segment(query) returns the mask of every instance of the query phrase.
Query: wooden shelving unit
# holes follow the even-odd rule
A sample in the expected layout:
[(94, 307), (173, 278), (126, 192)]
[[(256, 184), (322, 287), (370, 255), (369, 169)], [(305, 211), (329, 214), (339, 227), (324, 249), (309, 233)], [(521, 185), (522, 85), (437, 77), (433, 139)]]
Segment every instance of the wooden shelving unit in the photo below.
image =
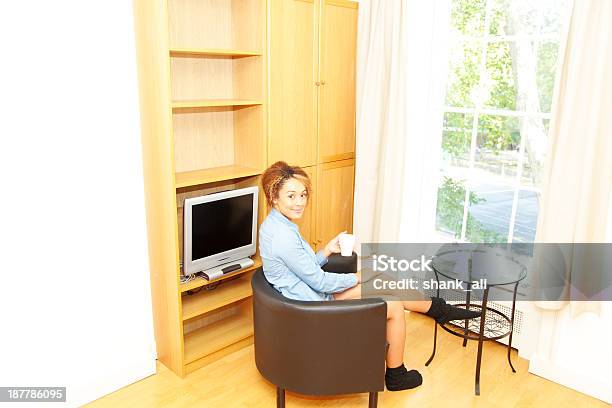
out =
[[(260, 176), (266, 166), (267, 124), (266, 24), (267, 0), (135, 0), (146, 196), (156, 341), (159, 360), (178, 375), (182, 376), (231, 352), (252, 343), (253, 328), (250, 277), (262, 263), (256, 256), (254, 267), (214, 282), (197, 279), (181, 285), (179, 280), (183, 243), (182, 211), (184, 199), (220, 191), (258, 185)], [(259, 224), (264, 217), (259, 213)]]
[[(183, 248), (183, 207), (185, 199), (215, 192), (259, 185), (262, 171), (277, 159), (302, 166), (312, 179), (317, 194), (300, 225), (300, 232), (318, 250), (340, 230), (351, 231), (354, 176), (355, 124), (355, 62), (358, 4), (347, 0), (134, 0), (141, 109), (141, 122), (153, 308), (158, 359), (177, 375), (182, 376), (243, 347), (253, 343), (252, 302), (250, 275), (262, 262), (255, 256), (255, 267), (243, 272), (239, 278), (221, 284), (215, 289), (202, 278), (180, 285), (180, 264)], [(265, 216), (265, 198), (260, 192), (259, 225)]]

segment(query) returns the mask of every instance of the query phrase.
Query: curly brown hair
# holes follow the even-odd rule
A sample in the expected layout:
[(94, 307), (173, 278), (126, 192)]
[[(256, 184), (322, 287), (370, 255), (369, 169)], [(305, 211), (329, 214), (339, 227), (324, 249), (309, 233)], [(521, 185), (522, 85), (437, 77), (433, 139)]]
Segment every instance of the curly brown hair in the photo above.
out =
[(288, 179), (294, 178), (301, 182), (305, 187), (309, 198), (311, 194), (311, 182), (306, 172), (298, 166), (289, 166), (285, 161), (278, 161), (265, 170), (262, 176), (262, 185), (266, 198), (269, 207), (273, 207), (273, 200), (278, 198), (279, 192)]

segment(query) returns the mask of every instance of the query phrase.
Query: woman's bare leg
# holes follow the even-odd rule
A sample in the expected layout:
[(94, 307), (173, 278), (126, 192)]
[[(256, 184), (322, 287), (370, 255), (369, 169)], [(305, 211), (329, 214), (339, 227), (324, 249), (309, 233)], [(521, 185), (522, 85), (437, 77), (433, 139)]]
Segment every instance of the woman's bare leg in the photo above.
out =
[(386, 361), (388, 367), (399, 367), (403, 362), (406, 333), (404, 309), (402, 304), (398, 301), (387, 301), (387, 317), (386, 334), (389, 345)]
[(432, 302), (431, 300), (424, 300), (420, 301), (402, 301), (403, 306), (405, 310), (413, 311), (422, 313), (426, 313), (430, 309)]

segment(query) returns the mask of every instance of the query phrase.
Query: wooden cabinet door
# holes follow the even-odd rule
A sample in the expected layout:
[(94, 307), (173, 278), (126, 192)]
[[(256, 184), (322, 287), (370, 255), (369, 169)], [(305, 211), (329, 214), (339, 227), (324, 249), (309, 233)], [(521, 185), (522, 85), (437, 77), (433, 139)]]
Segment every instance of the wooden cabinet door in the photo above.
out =
[(354, 158), (355, 146), (355, 78), (356, 54), (357, 19), (358, 14), (357, 3), (344, 0), (322, 0), (322, 5), (320, 33), (320, 65), (319, 120), (318, 163)]
[(346, 231), (352, 234), (353, 215), (354, 171), (355, 170), (354, 159), (338, 161), (318, 165), (316, 200), (316, 250), (322, 249), (331, 239), (342, 231)]
[[(309, 197), (309, 202), (301, 219), (297, 223), (301, 234), (305, 241), (309, 243), (314, 249), (316, 246), (316, 241), (314, 232), (315, 228), (314, 219), (315, 219), (316, 195), (316, 191), (314, 191), (313, 196)], [(317, 175), (316, 166), (311, 167), (303, 167), (303, 169), (308, 175), (311, 181), (312, 189), (316, 190), (317, 186), (316, 179), (317, 181)]]
[(268, 160), (270, 164), (282, 159), (291, 165), (308, 166), (316, 164), (317, 152), (317, 103), (318, 53), (318, 4), (311, 0), (275, 0), (270, 2), (270, 50), (269, 54), (270, 84), (269, 123), (270, 131)]

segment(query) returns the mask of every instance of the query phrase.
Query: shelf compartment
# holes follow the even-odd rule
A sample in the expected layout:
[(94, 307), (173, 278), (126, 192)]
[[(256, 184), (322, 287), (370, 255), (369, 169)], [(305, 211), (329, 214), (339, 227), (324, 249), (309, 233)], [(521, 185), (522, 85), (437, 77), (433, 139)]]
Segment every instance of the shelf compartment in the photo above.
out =
[(242, 106), (246, 106), (261, 105), (263, 101), (258, 100), (230, 99), (206, 99), (202, 100), (195, 100), (173, 101), (172, 106), (173, 112), (175, 112), (184, 109), (195, 109), (200, 108), (219, 107)]
[(251, 314), (237, 314), (203, 327), (185, 335), (184, 342), (184, 363), (188, 364), (222, 349), (253, 335), (253, 322)]
[(263, 170), (235, 165), (230, 165), (207, 169), (199, 170), (176, 173), (175, 178), (175, 182), (176, 188), (181, 188), (211, 183), (225, 180), (242, 178), (261, 174)]
[(241, 49), (259, 49), (263, 46), (265, 33), (265, 17), (266, 9), (264, 0), (168, 0), (169, 38), (171, 48), (218, 48)]
[(193, 112), (173, 115), (173, 130), (175, 177), (176, 187), (179, 188), (256, 175), (260, 174), (265, 167), (265, 149), (263, 129), (263, 109), (261, 105), (252, 106), (234, 106), (206, 107)]
[[(207, 291), (205, 286), (198, 293), (191, 295), (184, 295), (182, 303), (183, 321), (191, 319), (219, 308), (239, 301), (252, 296), (251, 279), (252, 274), (248, 274), (244, 274), (237, 279), (222, 284), (213, 290)], [(229, 275), (228, 278), (236, 275)]]
[[(227, 279), (234, 276), (239, 275), (245, 274), (253, 271), (260, 267), (261, 267), (262, 263), (258, 256), (254, 260), (254, 265), (236, 273), (221, 277), (213, 282), (210, 282), (202, 278), (198, 278), (194, 280), (180, 285), (181, 292), (187, 292), (185, 291), (196, 289), (203, 286), (206, 286), (212, 283)], [(183, 304), (183, 320), (188, 320), (185, 317), (185, 304)], [(239, 278), (243, 280), (243, 277)], [(249, 280), (249, 286), (250, 284), (250, 278)], [(228, 286), (232, 286), (229, 283)], [(220, 290), (221, 288), (216, 289)]]
[(186, 364), (184, 367), (184, 373), (188, 374), (197, 370), (202, 367), (203, 367), (228, 355), (238, 351), (253, 344), (254, 342), (254, 336), (250, 336), (246, 338), (237, 342), (214, 353), (201, 358), (191, 363)]
[[(238, 50), (213, 50), (209, 52), (195, 54), (190, 54), (191, 48), (179, 54), (181, 58), (170, 58), (172, 99), (175, 103), (194, 102), (203, 103), (207, 106), (225, 106), (251, 104), (260, 104), (265, 93), (263, 79), (265, 72), (262, 55), (250, 55), (242, 53), (238, 55), (232, 55)], [(194, 106), (185, 106), (189, 108)]]
[(255, 56), (260, 56), (263, 54), (258, 51), (253, 51), (233, 49), (191, 48), (174, 48), (170, 50), (170, 57), (182, 58), (207, 57), (224, 56), (234, 58), (239, 58)]

